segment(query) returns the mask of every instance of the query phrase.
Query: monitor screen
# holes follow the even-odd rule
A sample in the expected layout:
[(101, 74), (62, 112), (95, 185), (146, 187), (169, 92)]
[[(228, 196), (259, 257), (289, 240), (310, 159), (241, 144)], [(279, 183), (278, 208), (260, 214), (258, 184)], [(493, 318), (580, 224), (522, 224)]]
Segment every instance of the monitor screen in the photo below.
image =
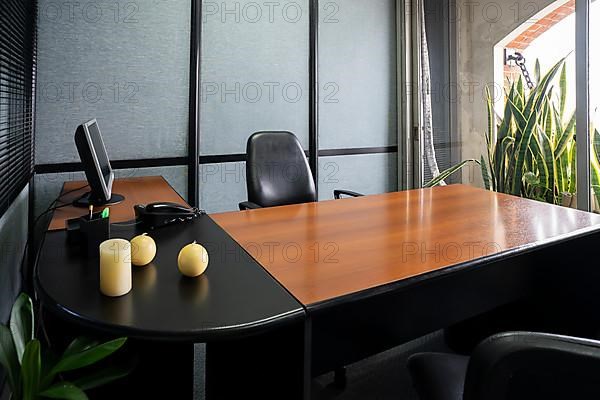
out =
[(108, 157), (97, 122), (95, 120), (87, 126), (88, 131), (91, 142), (92, 152), (95, 154), (98, 165), (106, 186), (109, 187), (110, 183), (111, 173), (111, 168), (110, 163)]

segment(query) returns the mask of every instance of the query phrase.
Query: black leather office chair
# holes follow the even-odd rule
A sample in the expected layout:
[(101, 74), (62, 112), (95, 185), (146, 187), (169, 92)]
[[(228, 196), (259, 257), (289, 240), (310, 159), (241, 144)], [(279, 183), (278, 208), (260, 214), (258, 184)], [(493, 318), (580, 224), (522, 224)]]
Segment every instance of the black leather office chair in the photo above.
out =
[[(241, 210), (317, 201), (316, 191), (313, 176), (301, 144), (293, 133), (282, 131), (258, 132), (251, 135), (247, 142), (247, 152), (246, 173), (248, 200), (239, 204)], [(362, 195), (355, 192), (344, 190), (334, 190), (334, 196), (337, 200), (343, 195), (356, 197)]]
[(511, 332), (491, 336), (476, 347), (471, 357), (441, 353), (419, 353), (409, 357), (408, 366), (416, 390), (421, 400), (556, 400), (575, 399), (579, 400), (600, 398), (600, 341), (548, 334), (525, 332)]

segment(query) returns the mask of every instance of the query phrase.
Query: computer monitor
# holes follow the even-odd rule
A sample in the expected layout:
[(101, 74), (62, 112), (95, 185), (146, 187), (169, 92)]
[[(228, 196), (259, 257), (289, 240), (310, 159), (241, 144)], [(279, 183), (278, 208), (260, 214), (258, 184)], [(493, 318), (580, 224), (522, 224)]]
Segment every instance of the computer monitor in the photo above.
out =
[(94, 119), (80, 125), (75, 132), (75, 141), (87, 180), (91, 190), (75, 201), (73, 205), (84, 207), (91, 205), (106, 205), (115, 204), (123, 200), (123, 196), (111, 192), (112, 188), (114, 176), (97, 121)]

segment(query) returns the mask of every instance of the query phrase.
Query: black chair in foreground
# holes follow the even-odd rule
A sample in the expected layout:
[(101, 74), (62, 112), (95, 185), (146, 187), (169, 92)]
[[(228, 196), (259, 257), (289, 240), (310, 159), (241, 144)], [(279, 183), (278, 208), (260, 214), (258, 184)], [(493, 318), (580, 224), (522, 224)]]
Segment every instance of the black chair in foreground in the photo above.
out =
[[(301, 144), (293, 133), (284, 131), (273, 131), (271, 132), (257, 132), (251, 135), (247, 142), (247, 150), (246, 173), (248, 200), (239, 204), (241, 210), (318, 201), (313, 176)], [(334, 196), (337, 200), (343, 195), (355, 197), (363, 196), (359, 193), (343, 190), (334, 190)]]
[(471, 357), (441, 353), (420, 353), (412, 355), (408, 361), (408, 367), (412, 377), (414, 386), (421, 400), (556, 400), (572, 399), (583, 400), (600, 398), (600, 341), (549, 334), (525, 332), (510, 332), (495, 335), (486, 339), (476, 347)]

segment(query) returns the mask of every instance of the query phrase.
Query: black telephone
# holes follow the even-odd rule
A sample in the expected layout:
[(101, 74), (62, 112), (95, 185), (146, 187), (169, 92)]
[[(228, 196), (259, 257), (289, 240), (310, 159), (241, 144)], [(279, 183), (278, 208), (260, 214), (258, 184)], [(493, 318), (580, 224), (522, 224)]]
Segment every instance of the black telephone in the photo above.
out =
[(197, 208), (191, 208), (180, 204), (169, 202), (159, 202), (145, 205), (141, 204), (134, 206), (136, 217), (139, 221), (151, 229), (171, 224), (192, 220), (205, 213), (204, 211)]

